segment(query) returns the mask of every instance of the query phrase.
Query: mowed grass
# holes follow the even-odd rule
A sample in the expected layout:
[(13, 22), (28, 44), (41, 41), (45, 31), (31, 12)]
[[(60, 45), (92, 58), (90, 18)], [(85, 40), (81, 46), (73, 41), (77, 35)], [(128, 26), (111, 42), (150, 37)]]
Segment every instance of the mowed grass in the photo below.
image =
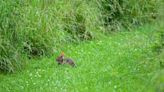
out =
[(62, 65), (58, 66), (55, 59), (60, 53), (58, 50), (52, 57), (48, 58), (44, 58), (40, 60), (32, 60), (27, 62), (31, 62), (30, 63), (26, 69), (21, 72), (18, 72), (14, 74), (0, 74), (0, 92), (154, 92), (156, 88), (156, 84), (157, 79), (156, 77), (160, 71), (160, 67), (159, 62), (155, 60), (155, 55), (152, 51), (152, 47), (157, 40), (156, 36), (153, 34), (156, 32), (156, 28), (148, 26), (136, 29), (132, 32), (121, 32), (111, 35), (105, 36), (98, 40), (83, 42), (79, 44), (66, 44), (61, 45), (62, 49), (65, 53), (67, 57), (70, 57), (74, 59), (77, 65), (76, 69), (66, 65)]

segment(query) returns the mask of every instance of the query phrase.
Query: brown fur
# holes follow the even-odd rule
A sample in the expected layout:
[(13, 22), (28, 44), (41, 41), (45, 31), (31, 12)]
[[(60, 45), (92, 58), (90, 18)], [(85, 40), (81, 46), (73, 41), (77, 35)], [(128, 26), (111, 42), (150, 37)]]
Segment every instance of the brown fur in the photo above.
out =
[(56, 60), (58, 63), (58, 65), (64, 64), (68, 64), (72, 66), (73, 68), (75, 65), (75, 64), (73, 60), (69, 58), (64, 59), (64, 53), (62, 51), (61, 55), (56, 58)]
[(58, 63), (58, 65), (60, 65), (64, 63), (64, 55), (61, 55), (57, 57), (56, 60)]
[(69, 58), (65, 59), (65, 62), (73, 67), (75, 66), (75, 64), (73, 60)]

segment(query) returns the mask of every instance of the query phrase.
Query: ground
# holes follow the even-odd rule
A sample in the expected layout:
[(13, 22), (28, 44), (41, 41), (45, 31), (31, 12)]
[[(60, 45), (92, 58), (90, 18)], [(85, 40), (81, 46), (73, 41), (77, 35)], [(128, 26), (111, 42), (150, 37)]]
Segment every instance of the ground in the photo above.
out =
[(94, 40), (92, 41), (82, 42), (78, 44), (67, 44), (63, 46), (63, 50), (67, 57), (71, 57), (77, 65), (77, 67), (73, 68), (67, 65), (58, 65), (55, 60), (55, 59), (59, 54), (61, 52), (57, 51), (52, 57), (47, 57), (37, 60), (29, 60), (30, 64), (28, 64), (26, 68), (20, 72), (12, 74), (0, 74), (0, 92), (39, 92), (37, 91), (44, 92), (73, 92), (71, 91), (80, 92), (153, 92), (159, 88), (158, 85), (161, 81), (158, 80), (159, 74), (161, 72), (163, 73), (161, 69), (158, 61), (155, 56), (155, 52), (152, 52), (152, 48), (157, 40), (156, 36), (153, 34), (156, 32), (156, 28), (150, 26), (146, 26), (135, 29), (137, 30), (120, 32), (102, 37), (101, 39)]

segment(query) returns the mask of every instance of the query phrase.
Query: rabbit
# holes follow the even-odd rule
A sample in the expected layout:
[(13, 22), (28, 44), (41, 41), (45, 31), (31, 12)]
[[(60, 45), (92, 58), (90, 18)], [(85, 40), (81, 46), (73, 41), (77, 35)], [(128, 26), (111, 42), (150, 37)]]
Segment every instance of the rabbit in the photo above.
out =
[(56, 58), (56, 60), (58, 63), (58, 65), (65, 64), (71, 65), (73, 68), (75, 65), (74, 61), (70, 58), (65, 58), (64, 56), (64, 52), (62, 52), (61, 55)]
[(64, 64), (64, 52), (62, 52), (61, 55), (56, 58), (56, 60), (58, 64), (59, 65)]
[(65, 63), (71, 65), (73, 67), (75, 67), (75, 65), (74, 61), (70, 58), (66, 58), (65, 60), (64, 58)]

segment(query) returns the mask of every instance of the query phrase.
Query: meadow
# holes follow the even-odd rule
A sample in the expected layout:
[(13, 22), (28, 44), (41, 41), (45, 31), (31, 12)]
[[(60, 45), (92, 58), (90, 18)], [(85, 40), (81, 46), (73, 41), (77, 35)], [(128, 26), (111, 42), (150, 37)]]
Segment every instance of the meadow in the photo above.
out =
[[(164, 92), (164, 21), (164, 4), (163, 0), (73, 0), (75, 1), (69, 0), (0, 0), (0, 92), (56, 92), (132, 92)], [(72, 67), (68, 65), (58, 65), (55, 59), (62, 53), (60, 52), (64, 52), (66, 57), (72, 58), (76, 62), (76, 67)]]
[[(67, 44), (63, 45), (63, 51), (65, 52), (66, 56), (70, 57), (74, 59), (78, 67), (71, 67), (67, 65), (58, 65), (54, 59), (61, 53), (57, 52), (51, 57), (44, 58), (37, 60), (39, 59), (29, 61), (29, 63), (25, 69), (21, 72), (17, 72), (13, 74), (0, 74), (0, 92), (18, 92), (22, 91), (27, 92), (61, 92), (101, 92), (99, 91), (106, 92), (156, 92), (163, 92), (163, 82), (164, 74), (159, 62), (159, 58), (153, 50), (152, 47), (155, 47), (156, 42), (160, 40), (156, 37), (157, 30), (162, 30), (162, 28), (158, 26), (154, 26), (146, 25), (147, 26), (140, 27), (131, 32), (127, 31), (115, 33), (110, 35), (110, 37), (104, 36), (100, 39), (89, 41), (84, 42), (77, 44)], [(163, 57), (160, 58), (163, 60)]]

